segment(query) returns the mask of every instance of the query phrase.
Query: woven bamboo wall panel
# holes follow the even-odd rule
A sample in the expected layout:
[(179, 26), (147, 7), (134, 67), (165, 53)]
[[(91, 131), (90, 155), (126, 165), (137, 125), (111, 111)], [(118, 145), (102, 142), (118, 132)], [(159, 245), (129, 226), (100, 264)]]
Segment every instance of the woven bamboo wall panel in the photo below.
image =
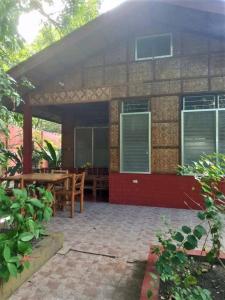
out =
[(86, 60), (84, 65), (85, 67), (89, 67), (102, 66), (104, 63), (104, 54), (98, 54), (100, 55), (93, 56)]
[(221, 90), (225, 90), (225, 76), (223, 77), (215, 77), (211, 78), (211, 88), (212, 92), (214, 90), (216, 91)]
[(177, 96), (166, 96), (164, 97), (152, 97), (151, 100), (151, 108), (152, 122), (178, 121), (179, 119), (179, 97)]
[(210, 75), (219, 76), (225, 75), (225, 54), (215, 54), (210, 57)]
[(164, 60), (166, 59), (156, 60), (155, 63), (155, 77), (157, 80), (166, 79), (175, 79), (180, 78), (181, 74), (181, 63), (179, 58), (167, 58), (169, 59)]
[(50, 105), (48, 104), (54, 105), (61, 104), (78, 103), (82, 103), (96, 101), (103, 101), (110, 100), (111, 98), (111, 90), (108, 86), (103, 88), (85, 89), (80, 90), (66, 91), (57, 93), (53, 93), (35, 94), (31, 95), (30, 101), (31, 105)]
[(110, 48), (106, 51), (105, 56), (105, 64), (109, 65), (112, 64), (125, 63), (127, 59), (127, 50), (126, 43), (127, 42), (123, 41), (115, 47), (114, 48)]
[(183, 80), (183, 92), (195, 92), (208, 91), (209, 89), (208, 82), (208, 78), (202, 78), (200, 79), (191, 79)]
[(132, 97), (135, 96), (148, 96), (152, 94), (152, 84), (150, 83), (141, 83), (137, 84), (129, 84), (128, 91), (128, 95)]
[(84, 83), (85, 87), (91, 88), (94, 87), (98, 87), (103, 86), (103, 80), (104, 72), (103, 67), (92, 67), (94, 68), (89, 68), (85, 69), (84, 74)]
[(119, 123), (119, 101), (117, 100), (113, 100), (111, 101), (110, 102), (110, 122), (113, 123)]
[(110, 147), (119, 147), (119, 125), (116, 125), (114, 124), (110, 126)]
[(183, 33), (182, 35), (183, 53), (186, 54), (207, 53), (208, 51), (208, 38), (205, 36), (197, 34), (191, 33)]
[(82, 73), (81, 69), (78, 69), (76, 68), (73, 73), (66, 75), (64, 79), (62, 80), (65, 85), (64, 88), (68, 90), (79, 89), (82, 87)]
[(142, 82), (146, 81), (150, 81), (153, 80), (153, 64), (150, 60), (150, 62), (143, 62), (131, 63), (129, 66), (129, 81), (132, 82), (142, 81)]
[(181, 63), (181, 73), (183, 77), (196, 77), (207, 76), (208, 74), (208, 56), (204, 55), (200, 56), (195, 56), (183, 57)]
[(152, 95), (172, 94), (173, 94), (182, 92), (181, 91), (181, 81), (179, 80), (171, 80), (167, 81), (163, 81), (153, 82), (152, 85)]
[(127, 79), (126, 65), (118, 65), (114, 66), (109, 66), (105, 67), (105, 84), (110, 86), (115, 85), (121, 85), (126, 83)]
[(119, 86), (112, 86), (111, 89), (111, 95), (112, 99), (117, 98), (125, 98), (127, 95), (127, 85), (121, 85)]
[(111, 149), (110, 150), (110, 171), (113, 172), (119, 172), (119, 149), (117, 148), (113, 148)]
[(152, 172), (155, 173), (176, 173), (177, 171), (177, 167), (179, 164), (179, 149), (153, 149), (152, 152)]
[(153, 147), (158, 146), (169, 146), (178, 147), (179, 145), (179, 124), (177, 123), (152, 123), (152, 145)]

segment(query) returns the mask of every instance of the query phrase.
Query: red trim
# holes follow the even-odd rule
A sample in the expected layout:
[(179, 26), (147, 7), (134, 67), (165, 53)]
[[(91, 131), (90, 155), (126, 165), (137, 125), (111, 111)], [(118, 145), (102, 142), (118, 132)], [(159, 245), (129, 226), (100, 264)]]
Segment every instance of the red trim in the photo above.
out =
[(109, 176), (109, 199), (110, 203), (120, 204), (143, 205), (158, 207), (179, 208), (188, 208), (185, 202), (192, 208), (198, 209), (199, 207), (190, 200), (190, 198), (203, 205), (203, 201), (200, 195), (200, 187), (196, 180), (191, 176), (182, 176), (170, 174), (165, 175), (151, 174), (129, 174), (111, 173)]
[[(158, 300), (159, 298), (159, 287), (160, 279), (158, 274), (157, 274), (155, 265), (158, 257), (154, 254), (151, 253), (151, 249), (148, 258), (147, 265), (144, 278), (142, 285), (141, 292), (140, 300), (149, 300), (149, 299), (147, 296), (148, 291), (150, 288), (153, 294), (151, 298), (150, 299), (153, 300)], [(156, 277), (157, 275), (158, 280), (152, 278), (151, 273), (153, 273)]]
[(32, 171), (32, 111), (31, 106), (27, 103), (25, 103), (24, 108), (24, 114), (23, 133), (23, 172), (24, 174), (31, 173)]

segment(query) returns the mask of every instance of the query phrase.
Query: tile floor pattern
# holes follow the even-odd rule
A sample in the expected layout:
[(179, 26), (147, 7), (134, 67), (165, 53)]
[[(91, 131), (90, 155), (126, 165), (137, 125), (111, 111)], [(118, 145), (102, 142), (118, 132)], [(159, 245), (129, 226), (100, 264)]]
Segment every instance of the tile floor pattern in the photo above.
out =
[(49, 230), (54, 231), (63, 231), (65, 239), (64, 247), (24, 284), (20, 287), (10, 299), (15, 300), (91, 300), (95, 299), (100, 300), (139, 300), (140, 289), (145, 269), (145, 263), (148, 253), (150, 244), (156, 242), (155, 233), (166, 228), (163, 215), (173, 228), (178, 228), (181, 224), (192, 225), (197, 224), (197, 220), (194, 211), (175, 209), (156, 208), (135, 206), (112, 205), (105, 203), (87, 203), (83, 214), (76, 213), (74, 219), (69, 219), (65, 213), (61, 213), (50, 222)]

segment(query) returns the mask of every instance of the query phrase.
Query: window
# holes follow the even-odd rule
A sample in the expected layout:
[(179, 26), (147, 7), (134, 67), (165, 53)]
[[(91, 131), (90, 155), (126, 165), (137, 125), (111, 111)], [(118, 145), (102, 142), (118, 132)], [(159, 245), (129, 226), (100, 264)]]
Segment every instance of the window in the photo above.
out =
[(172, 56), (173, 49), (172, 44), (172, 35), (170, 34), (159, 34), (161, 35), (156, 35), (144, 37), (140, 37), (136, 39), (135, 52), (135, 56), (136, 60), (142, 60), (158, 58), (163, 57), (168, 57)]
[(75, 167), (81, 167), (88, 162), (94, 167), (108, 167), (108, 128), (104, 127), (84, 127), (80, 128), (76, 128), (75, 131)]
[(140, 101), (125, 101), (123, 104), (123, 113), (121, 113), (120, 126), (120, 149), (121, 167), (120, 165), (121, 172), (134, 173), (150, 173), (150, 114), (148, 111), (148, 101)]
[(182, 161), (183, 165), (192, 163), (193, 161), (197, 161), (202, 154), (221, 153), (225, 153), (225, 95), (202, 95), (200, 96), (188, 96), (183, 98), (182, 125)]

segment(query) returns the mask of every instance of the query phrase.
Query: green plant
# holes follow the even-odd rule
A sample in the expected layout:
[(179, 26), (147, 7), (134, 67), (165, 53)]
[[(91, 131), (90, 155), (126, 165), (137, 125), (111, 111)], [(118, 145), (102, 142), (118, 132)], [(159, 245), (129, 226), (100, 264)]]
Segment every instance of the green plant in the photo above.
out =
[(16, 276), (24, 270), (24, 268), (28, 268), (30, 263), (30, 255), (32, 251), (32, 247), (33, 240), (37, 239), (46, 234), (43, 224), (44, 221), (49, 221), (52, 214), (52, 210), (51, 207), (53, 198), (51, 193), (38, 187), (39, 199), (31, 197), (26, 190), (16, 189), (12, 190), (14, 195), (12, 199), (7, 195), (3, 187), (0, 187), (0, 219), (5, 219), (5, 228), (0, 230), (0, 279), (7, 282), (10, 276)]
[[(204, 202), (204, 207), (203, 207), (190, 198), (193, 203), (198, 205), (201, 210), (196, 214), (199, 220), (199, 224), (193, 228), (185, 225), (175, 231), (169, 229), (168, 233), (158, 235), (160, 246), (151, 249), (158, 257), (156, 267), (162, 281), (167, 283), (168, 287), (168, 297), (177, 300), (208, 300), (212, 299), (209, 291), (199, 287), (197, 277), (202, 271), (192, 258), (189, 257), (187, 251), (198, 248), (200, 240), (204, 238), (202, 250), (206, 252), (206, 258), (211, 265), (217, 260), (223, 264), (219, 257), (220, 256), (222, 235), (223, 221), (222, 215), (225, 211), (225, 198), (221, 190), (221, 184), (224, 179), (225, 169), (225, 155), (220, 154), (202, 155), (199, 161), (194, 163), (190, 166), (180, 167), (180, 174), (192, 174), (199, 183), (201, 187), (201, 192)], [(207, 242), (210, 238), (212, 243), (209, 249), (206, 249)]]
[[(22, 146), (18, 147), (17, 148), (15, 152), (12, 151), (4, 147), (6, 146), (3, 145), (1, 146), (0, 147), (0, 165), (1, 163), (1, 156), (2, 158), (2, 164), (5, 168), (6, 170), (6, 174), (12, 176), (16, 174), (17, 173), (22, 173), (23, 169), (23, 148)], [(41, 159), (41, 156), (39, 152), (35, 149), (33, 149), (32, 156), (32, 161), (35, 167), (37, 167)]]
[[(23, 168), (23, 153), (22, 146), (21, 146), (17, 148), (16, 152), (13, 152), (5, 148), (4, 147), (0, 148), (0, 153), (4, 156), (6, 163), (6, 172), (7, 174), (12, 176), (16, 174), (17, 173), (21, 173)], [(10, 161), (10, 165), (9, 163)], [(10, 166), (7, 166), (8, 165)]]
[(81, 166), (82, 169), (86, 169), (91, 168), (92, 164), (90, 162), (86, 162), (85, 164)]
[(37, 151), (42, 159), (46, 160), (48, 163), (48, 167), (51, 168), (59, 168), (61, 165), (61, 151), (57, 151), (49, 141), (45, 140), (45, 145), (46, 147), (41, 146), (39, 143), (37, 143), (40, 148), (40, 150), (37, 150)]

